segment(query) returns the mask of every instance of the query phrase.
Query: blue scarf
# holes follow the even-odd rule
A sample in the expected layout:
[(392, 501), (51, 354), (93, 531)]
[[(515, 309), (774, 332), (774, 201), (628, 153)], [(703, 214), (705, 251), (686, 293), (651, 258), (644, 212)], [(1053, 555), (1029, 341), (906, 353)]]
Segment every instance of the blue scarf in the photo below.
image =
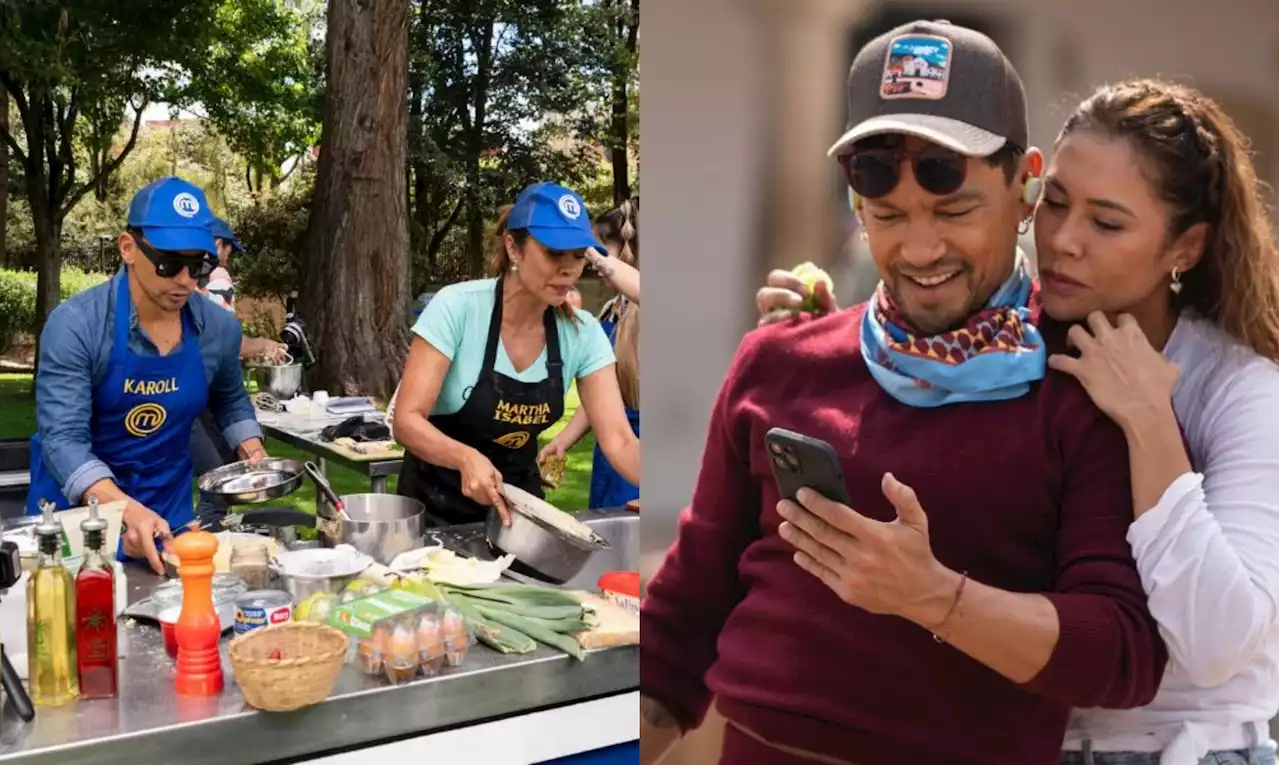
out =
[(1045, 376), (1046, 354), (1040, 332), (1030, 322), (1029, 302), (1033, 282), (1025, 256), (1018, 251), (1012, 274), (987, 302), (987, 307), (968, 319), (964, 327), (934, 336), (917, 336), (907, 329), (882, 281), (865, 312), (861, 330), (861, 352), (873, 376), (886, 392), (908, 406), (927, 408), (967, 402), (1011, 400), (1027, 393), (1031, 384)]

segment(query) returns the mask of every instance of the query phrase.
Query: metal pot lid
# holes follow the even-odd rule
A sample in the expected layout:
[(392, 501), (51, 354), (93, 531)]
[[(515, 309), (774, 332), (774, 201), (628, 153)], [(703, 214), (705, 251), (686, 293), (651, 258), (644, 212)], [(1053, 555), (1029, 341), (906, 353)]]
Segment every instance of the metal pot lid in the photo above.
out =
[(509, 510), (518, 513), (570, 542), (588, 546), (598, 549), (610, 549), (610, 543), (581, 521), (551, 504), (518, 487), (503, 483), (503, 492)]

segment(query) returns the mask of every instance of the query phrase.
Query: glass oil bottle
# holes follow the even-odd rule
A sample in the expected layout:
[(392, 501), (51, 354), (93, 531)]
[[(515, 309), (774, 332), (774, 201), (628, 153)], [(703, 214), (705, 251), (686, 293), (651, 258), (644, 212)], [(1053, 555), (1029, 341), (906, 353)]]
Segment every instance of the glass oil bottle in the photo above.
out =
[(81, 523), (84, 539), (84, 561), (75, 578), (75, 643), (80, 695), (84, 700), (116, 697), (118, 686), (118, 664), (114, 569), (103, 553), (104, 538), (107, 526), (106, 521), (99, 517), (96, 499), (90, 498), (88, 508), (89, 514)]
[(60, 543), (62, 528), (54, 516), (52, 503), (42, 503), (43, 519), (36, 529), (39, 550), (38, 567), (31, 574), (27, 587), (28, 681), (31, 699), (36, 706), (57, 706), (76, 699), (79, 694), (75, 638), (75, 618), (74, 585), (70, 572), (62, 565)]

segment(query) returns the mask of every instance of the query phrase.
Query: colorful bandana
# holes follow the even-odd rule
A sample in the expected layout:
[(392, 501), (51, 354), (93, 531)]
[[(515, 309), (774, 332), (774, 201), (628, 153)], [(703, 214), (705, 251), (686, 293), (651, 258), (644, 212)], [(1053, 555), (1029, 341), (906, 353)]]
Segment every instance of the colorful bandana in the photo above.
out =
[(970, 317), (963, 328), (932, 336), (918, 336), (907, 330), (882, 281), (865, 312), (861, 330), (862, 354), (874, 378), (888, 394), (908, 406), (926, 408), (966, 402), (1009, 400), (1026, 394), (1031, 384), (1045, 376), (1046, 353), (1040, 333), (1030, 322), (1029, 302), (1033, 283), (1026, 257), (1018, 251), (1011, 277), (997, 290), (984, 309)]

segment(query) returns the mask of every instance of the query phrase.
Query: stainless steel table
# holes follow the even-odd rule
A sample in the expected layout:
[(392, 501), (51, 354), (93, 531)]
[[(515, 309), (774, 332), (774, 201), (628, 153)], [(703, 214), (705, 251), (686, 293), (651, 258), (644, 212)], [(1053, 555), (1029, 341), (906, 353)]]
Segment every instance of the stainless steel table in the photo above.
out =
[[(120, 664), (120, 696), (114, 700), (76, 702), (57, 708), (38, 710), (36, 720), (24, 725), (7, 706), (0, 720), (0, 763), (98, 765), (181, 762), (187, 765), (272, 762), (295, 758), (307, 759), (339, 750), (366, 747), (401, 738), (417, 736), (633, 692), (638, 686), (638, 649), (631, 647), (594, 651), (581, 663), (546, 647), (524, 656), (505, 656), (477, 644), (464, 665), (439, 677), (394, 687), (346, 666), (332, 694), (325, 702), (293, 713), (269, 714), (245, 706), (226, 655), (226, 637), (223, 642), (223, 668), (228, 685), (220, 695), (208, 698), (179, 697), (173, 692), (174, 664), (164, 651), (158, 627), (140, 623), (123, 630), (129, 654)], [(142, 598), (161, 580), (149, 572), (129, 566), (130, 602)]]
[(259, 411), (258, 419), (266, 435), (315, 456), (322, 472), (327, 475), (327, 463), (333, 462), (370, 478), (371, 493), (387, 493), (387, 477), (399, 474), (403, 459), (392, 459), (368, 461), (351, 460), (325, 447), (319, 435), (323, 428), (343, 421), (346, 417), (307, 418), (284, 414), (265, 414)]

